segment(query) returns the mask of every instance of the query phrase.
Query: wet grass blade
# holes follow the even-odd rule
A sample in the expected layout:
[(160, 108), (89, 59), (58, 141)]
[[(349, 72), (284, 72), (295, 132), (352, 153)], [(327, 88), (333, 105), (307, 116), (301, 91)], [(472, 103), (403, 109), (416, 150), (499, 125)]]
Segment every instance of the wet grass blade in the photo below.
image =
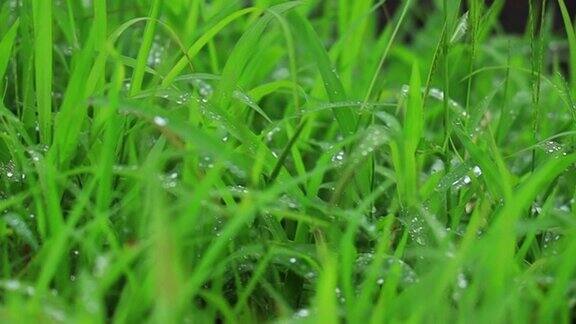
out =
[(20, 24), (18, 19), (10, 28), (6, 34), (0, 39), (0, 78), (3, 78), (6, 72), (9, 62), (11, 55), (12, 50), (16, 37), (18, 30), (19, 24)]
[(52, 52), (53, 46), (52, 23), (52, 1), (34, 0), (32, 4), (34, 27), (34, 54), (36, 90), (36, 100), (41, 141), (45, 144), (50, 144), (52, 141), (52, 93), (53, 71), (53, 56)]

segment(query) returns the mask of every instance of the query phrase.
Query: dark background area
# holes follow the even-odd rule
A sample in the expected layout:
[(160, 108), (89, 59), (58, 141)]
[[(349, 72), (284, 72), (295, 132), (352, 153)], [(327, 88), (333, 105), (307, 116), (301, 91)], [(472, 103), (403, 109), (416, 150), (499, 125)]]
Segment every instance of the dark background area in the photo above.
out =
[[(528, 0), (507, 0), (500, 16), (500, 21), (503, 27), (507, 32), (516, 33), (523, 33), (526, 29), (526, 25), (528, 21), (529, 11)], [(564, 26), (561, 14), (560, 9), (556, 0), (549, 0), (547, 10), (552, 10), (554, 13), (554, 29), (558, 31), (564, 31)], [(565, 3), (572, 18), (576, 16), (576, 0), (567, 0)]]
[[(506, 0), (500, 15), (500, 22), (503, 29), (509, 33), (519, 34), (525, 32), (529, 18), (529, 0)], [(561, 15), (560, 9), (556, 0), (547, 0), (547, 11), (552, 11), (554, 19), (554, 30), (560, 32), (564, 32), (564, 26)], [(401, 1), (388, 1), (385, 3), (384, 8), (381, 12), (382, 21), (386, 22), (399, 8)], [(576, 0), (565, 0), (566, 6), (572, 18), (576, 17)], [(432, 7), (431, 0), (420, 0), (418, 6), (425, 7)], [(486, 3), (493, 3), (493, 0), (487, 0)], [(535, 1), (535, 3), (540, 3), (540, 1)]]

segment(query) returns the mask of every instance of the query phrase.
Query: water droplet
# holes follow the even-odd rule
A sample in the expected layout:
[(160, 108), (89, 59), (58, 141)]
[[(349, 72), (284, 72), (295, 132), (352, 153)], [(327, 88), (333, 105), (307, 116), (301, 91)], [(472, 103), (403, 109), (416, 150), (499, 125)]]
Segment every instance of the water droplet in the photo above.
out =
[(299, 318), (305, 318), (309, 316), (310, 315), (310, 311), (307, 309), (299, 309), (294, 315), (294, 317)]
[(147, 61), (148, 66), (153, 67), (160, 65), (161, 62), (165, 51), (165, 47), (158, 42), (159, 38), (157, 36), (155, 41), (152, 45), (150, 49)]
[(312, 280), (316, 278), (316, 273), (312, 271), (307, 273), (303, 276), (307, 279), (310, 280)]
[(531, 208), (531, 212), (533, 215), (537, 215), (541, 213), (542, 211), (542, 207), (536, 202), (534, 203), (533, 203)]
[(364, 158), (375, 151), (379, 147), (383, 144), (387, 142), (388, 138), (388, 134), (384, 127), (375, 125), (366, 130), (366, 135), (356, 149), (355, 154), (354, 162), (357, 163), (361, 162)]
[(97, 257), (95, 261), (94, 274), (97, 277), (102, 277), (105, 273), (110, 263), (108, 256), (101, 255)]
[(184, 93), (180, 95), (179, 95), (176, 100), (176, 103), (180, 105), (186, 104), (189, 100), (191, 98), (191, 94), (189, 93)]
[(402, 85), (401, 90), (401, 94), (403, 97), (407, 97), (410, 90), (410, 86), (406, 85)]
[(468, 281), (466, 277), (463, 273), (459, 273), (457, 277), (457, 286), (462, 289), (464, 289), (468, 287)]
[(331, 159), (333, 163), (338, 165), (343, 163), (342, 162), (344, 161), (345, 157), (345, 153), (342, 149), (341, 151), (337, 152)]
[(482, 175), (482, 171), (480, 167), (478, 166), (474, 166), (472, 170), (475, 176), (478, 177)]
[(546, 152), (554, 156), (566, 155), (565, 148), (563, 145), (554, 141), (544, 141), (546, 142), (540, 144), (539, 147)]
[(468, 29), (469, 24), (468, 23), (468, 11), (464, 13), (464, 14), (459, 20), (458, 24), (450, 40), (450, 43), (454, 43), (459, 41), (466, 33)]
[(212, 86), (206, 83), (202, 83), (201, 87), (200, 85), (198, 92), (199, 91), (200, 96), (206, 98), (210, 97), (213, 93), (213, 89)]
[(457, 190), (471, 183), (471, 178), (467, 175), (465, 175), (465, 176), (453, 182), (452, 185), (455, 190)]
[(203, 169), (210, 169), (214, 167), (213, 161), (211, 157), (209, 156), (205, 156), (201, 158), (199, 163), (199, 167)]
[(445, 168), (444, 162), (440, 159), (436, 159), (432, 165), (430, 169), (431, 174), (432, 173), (435, 173), (443, 171)]
[(6, 280), (4, 283), (4, 287), (8, 290), (15, 291), (20, 289), (21, 285), (21, 283), (20, 282), (16, 280), (10, 279), (11, 280)]
[(160, 179), (164, 188), (166, 189), (175, 188), (178, 184), (178, 180), (179, 174), (176, 172), (172, 172), (172, 173), (165, 175), (161, 176)]
[(414, 241), (419, 245), (426, 245), (426, 241), (424, 233), (424, 221), (420, 218), (422, 217), (413, 217), (408, 225), (409, 234), (413, 241)]
[(290, 74), (289, 69), (285, 67), (280, 67), (273, 72), (272, 78), (276, 80), (280, 80), (288, 78)]
[(159, 116), (155, 116), (153, 120), (156, 125), (160, 127), (164, 127), (168, 124), (168, 120), (166, 118)]
[(273, 129), (266, 133), (266, 138), (267, 142), (271, 142), (276, 134), (280, 132), (282, 130), (278, 127), (274, 127)]
[(428, 95), (431, 97), (441, 101), (445, 100), (444, 99), (444, 93), (442, 90), (435, 88), (430, 88), (429, 91)]

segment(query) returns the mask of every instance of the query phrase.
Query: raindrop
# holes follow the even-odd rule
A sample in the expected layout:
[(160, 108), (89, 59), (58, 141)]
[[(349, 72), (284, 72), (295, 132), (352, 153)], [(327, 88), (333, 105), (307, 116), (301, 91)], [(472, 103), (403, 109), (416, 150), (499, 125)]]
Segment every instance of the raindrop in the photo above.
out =
[(431, 88), (429, 91), (428, 95), (431, 97), (441, 101), (445, 100), (444, 99), (444, 93), (442, 90), (435, 88)]
[(403, 97), (407, 97), (410, 90), (410, 87), (407, 85), (402, 85), (401, 90), (401, 94)]
[(355, 163), (359, 163), (365, 157), (372, 153), (380, 146), (385, 143), (388, 139), (388, 135), (386, 130), (383, 127), (373, 126), (368, 129), (365, 137), (358, 147), (356, 153)]
[(535, 202), (532, 206), (531, 208), (531, 212), (533, 215), (537, 215), (541, 213), (542, 212), (542, 208), (539, 204)]
[(312, 280), (316, 278), (316, 273), (311, 271), (311, 272), (306, 273), (304, 276), (306, 279), (311, 280)]
[(16, 280), (11, 279), (4, 282), (4, 287), (8, 290), (15, 291), (20, 289), (21, 285), (21, 283), (20, 282)]
[(342, 150), (338, 152), (331, 158), (332, 162), (338, 165), (342, 164), (345, 158), (345, 152)]
[(198, 90), (200, 95), (205, 98), (207, 98), (211, 96), (213, 92), (213, 90), (212, 86), (206, 83), (202, 83)]
[(101, 255), (96, 258), (95, 262), (94, 273), (96, 277), (102, 277), (105, 273), (109, 265), (109, 258)]
[(200, 168), (205, 169), (210, 169), (214, 167), (213, 161), (211, 157), (209, 156), (203, 156), (205, 157), (201, 158), (199, 164)]
[(464, 274), (463, 273), (459, 273), (457, 277), (457, 286), (462, 289), (464, 289), (468, 287), (468, 281)]
[(482, 171), (480, 167), (478, 166), (474, 166), (472, 170), (475, 176), (478, 177), (482, 175)]
[(465, 176), (453, 182), (452, 185), (455, 190), (457, 190), (471, 183), (471, 178), (467, 175), (465, 175)]
[(565, 149), (564, 146), (554, 141), (544, 141), (546, 142), (540, 144), (539, 147), (547, 153), (552, 155), (555, 156), (566, 155)]
[(148, 65), (152, 67), (158, 66), (162, 61), (162, 58), (165, 51), (165, 47), (161, 45), (157, 42), (154, 42), (151, 47), (148, 57), (147, 62)]
[(280, 67), (273, 72), (272, 78), (276, 80), (280, 80), (288, 78), (290, 74), (289, 70), (285, 67)]
[(280, 132), (282, 130), (278, 127), (274, 127), (273, 129), (266, 133), (266, 138), (267, 142), (271, 142), (276, 134)]
[(172, 173), (162, 176), (161, 179), (162, 184), (165, 189), (175, 188), (176, 187), (178, 183), (178, 179), (179, 175), (177, 172), (172, 172)]
[(459, 20), (458, 24), (455, 31), (450, 40), (450, 43), (454, 43), (459, 41), (466, 33), (468, 29), (469, 24), (468, 23), (468, 11), (464, 13), (464, 14)]
[(436, 159), (432, 165), (430, 169), (430, 172), (433, 173), (437, 173), (443, 171), (445, 168), (444, 162), (440, 159)]
[(299, 309), (294, 315), (294, 317), (299, 318), (305, 318), (309, 316), (310, 314), (309, 310), (307, 309)]
[(159, 116), (155, 116), (153, 120), (156, 125), (160, 127), (164, 127), (168, 124), (168, 120), (166, 118)]
[(413, 217), (408, 225), (409, 233), (410, 237), (419, 245), (426, 245), (426, 241), (424, 235), (424, 224), (423, 220), (419, 217)]
[(180, 105), (182, 105), (188, 102), (191, 97), (191, 94), (189, 93), (184, 93), (180, 95), (179, 95), (177, 99), (176, 98), (176, 103)]

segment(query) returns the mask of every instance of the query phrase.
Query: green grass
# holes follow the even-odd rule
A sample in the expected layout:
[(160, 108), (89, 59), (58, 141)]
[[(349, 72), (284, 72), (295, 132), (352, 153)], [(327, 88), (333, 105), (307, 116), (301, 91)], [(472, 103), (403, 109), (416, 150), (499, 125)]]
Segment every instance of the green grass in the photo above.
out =
[[(397, 13), (384, 12), (382, 0), (303, 1), (175, 0), (11, 1), (0, 2), (0, 111), (0, 322), (157, 323), (251, 322), (372, 323), (406, 322), (571, 323), (576, 316), (576, 104), (576, 30), (563, 1), (530, 1), (530, 21), (524, 35), (505, 34), (497, 19), (505, 1), (437, 0), (428, 9), (418, 0), (399, 1)], [(564, 30), (559, 33), (551, 29), (553, 6), (559, 6)]]

